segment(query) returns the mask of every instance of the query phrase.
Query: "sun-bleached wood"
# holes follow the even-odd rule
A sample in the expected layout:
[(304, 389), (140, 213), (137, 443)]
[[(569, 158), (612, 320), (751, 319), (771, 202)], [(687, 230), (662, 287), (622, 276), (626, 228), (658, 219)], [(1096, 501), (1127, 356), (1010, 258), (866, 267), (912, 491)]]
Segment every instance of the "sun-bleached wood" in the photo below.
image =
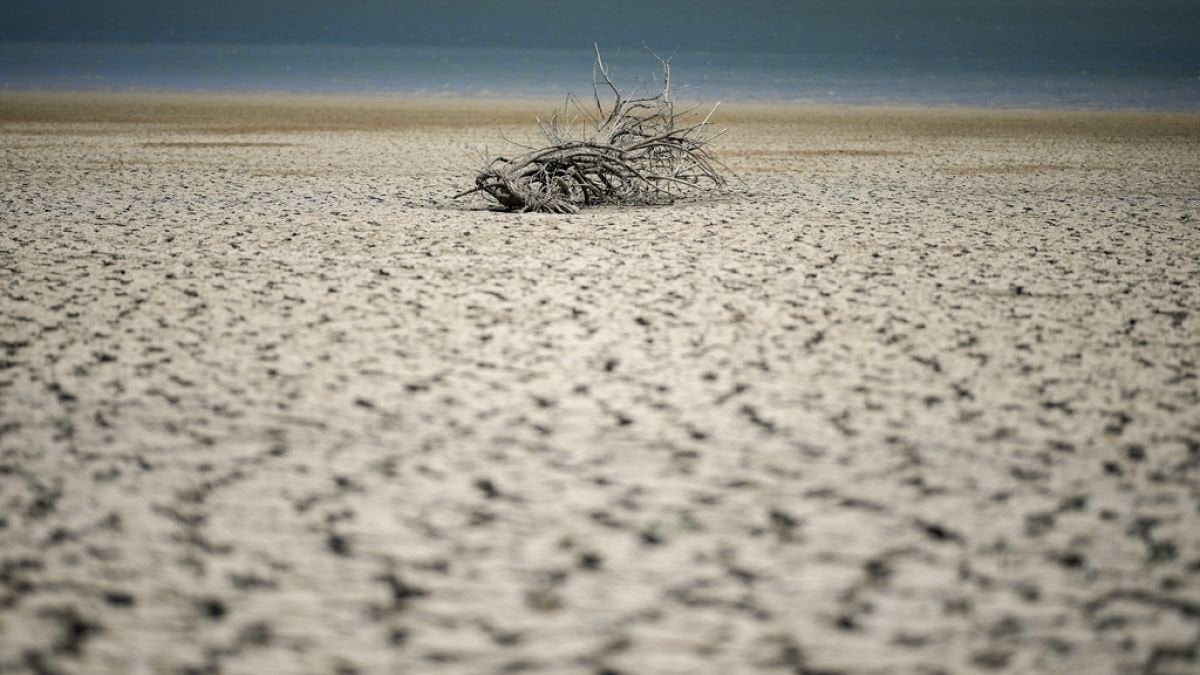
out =
[(726, 186), (725, 168), (713, 155), (708, 145), (720, 132), (712, 132), (710, 122), (715, 106), (702, 119), (695, 115), (695, 107), (678, 111), (672, 95), (670, 59), (657, 57), (662, 67), (662, 89), (651, 96), (627, 95), (618, 88), (597, 47), (592, 87), (592, 101), (587, 105), (570, 93), (565, 104), (547, 121), (537, 120), (547, 143), (544, 147), (525, 146), (526, 152), (515, 157), (496, 156), (475, 177), (475, 187), (457, 196), (483, 191), (508, 211), (573, 213), (586, 206), (609, 204), (668, 204), (682, 194), (717, 190)]

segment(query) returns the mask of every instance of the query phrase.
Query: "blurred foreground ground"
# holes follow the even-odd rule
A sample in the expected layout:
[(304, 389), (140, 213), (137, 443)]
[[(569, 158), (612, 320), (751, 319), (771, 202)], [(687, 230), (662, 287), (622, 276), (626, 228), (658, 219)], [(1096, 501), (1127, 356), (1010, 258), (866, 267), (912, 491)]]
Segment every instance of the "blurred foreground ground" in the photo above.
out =
[(699, 673), (1196, 673), (1200, 633), (1200, 119), (1195, 116), (765, 107), (721, 109), (719, 153), (745, 179), (749, 192), (658, 208), (601, 209), (574, 216), (509, 215), (448, 197), (470, 185), (478, 150), (525, 138), (552, 103), (4, 93), (0, 107), (0, 672), (63, 673)]

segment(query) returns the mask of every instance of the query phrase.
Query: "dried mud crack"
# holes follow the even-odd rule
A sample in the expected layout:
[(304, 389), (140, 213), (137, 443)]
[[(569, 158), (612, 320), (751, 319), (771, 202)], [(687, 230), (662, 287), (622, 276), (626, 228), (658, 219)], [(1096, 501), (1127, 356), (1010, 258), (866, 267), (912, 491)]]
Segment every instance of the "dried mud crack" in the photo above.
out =
[[(379, 115), (380, 102), (329, 104), (329, 121), (287, 99), (226, 100), (223, 132), (134, 96), (88, 98), (96, 118), (34, 119), (51, 95), (5, 96), (0, 227), (0, 673), (517, 672), (542, 673), (1195, 673), (1200, 632), (1200, 298), (1195, 186), (1200, 131), (1193, 117), (730, 108), (723, 154), (756, 196), (660, 208), (600, 208), (572, 215), (495, 213), (449, 201), (462, 176), (436, 167), (448, 148), (494, 136), (494, 118), (474, 107), (437, 126), (441, 101)], [(500, 105), (511, 137), (532, 115)]]

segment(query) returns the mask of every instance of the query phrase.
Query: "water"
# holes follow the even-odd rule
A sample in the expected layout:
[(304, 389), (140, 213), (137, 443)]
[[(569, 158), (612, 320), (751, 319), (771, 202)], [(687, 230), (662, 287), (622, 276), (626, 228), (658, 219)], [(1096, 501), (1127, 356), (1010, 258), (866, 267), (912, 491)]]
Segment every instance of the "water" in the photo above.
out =
[[(99, 43), (13, 43), (0, 43), (0, 88), (17, 89), (144, 91), (148, 90), (376, 94), (440, 96), (559, 96), (568, 91), (590, 93), (593, 54), (587, 49), (559, 49), (278, 45)], [(1200, 110), (1200, 69), (1188, 64), (1131, 65), (1115, 60), (1109, 63), (1055, 61), (1049, 58), (949, 58), (940, 54), (892, 56), (814, 54), (810, 55), (683, 51), (672, 56), (674, 86), (686, 89), (684, 97), (712, 101), (785, 101), (844, 104), (957, 105), (1000, 107)], [(619, 50), (607, 55), (623, 87), (641, 80), (652, 88), (658, 72), (653, 57), (643, 50)]]

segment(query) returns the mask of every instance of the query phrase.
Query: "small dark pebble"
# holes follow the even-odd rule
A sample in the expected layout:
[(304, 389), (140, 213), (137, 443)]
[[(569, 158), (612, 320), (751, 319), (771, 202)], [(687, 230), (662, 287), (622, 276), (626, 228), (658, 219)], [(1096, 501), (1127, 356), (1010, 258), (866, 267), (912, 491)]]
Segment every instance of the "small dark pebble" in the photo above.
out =
[(642, 542), (647, 545), (660, 545), (663, 541), (662, 537), (652, 530), (642, 530), (639, 534)]
[(476, 479), (474, 486), (482, 492), (487, 499), (495, 499), (501, 496), (501, 494), (499, 490), (491, 480), (487, 478)]
[(403, 609), (410, 600), (427, 596), (429, 592), (424, 589), (410, 584), (394, 574), (387, 574), (378, 578), (389, 586), (391, 592), (393, 605), (397, 609)]
[(347, 538), (337, 534), (329, 534), (327, 541), (327, 546), (331, 552), (339, 556), (350, 556), (350, 544)]
[(203, 599), (198, 604), (199, 608), (202, 613), (209, 618), (215, 621), (222, 620), (227, 614), (227, 606), (220, 600), (215, 598)]
[(1088, 497), (1083, 495), (1079, 495), (1067, 498), (1066, 498), (1061, 501), (1058, 508), (1062, 511), (1081, 511), (1087, 508), (1088, 502)]
[(772, 527), (779, 531), (789, 531), (794, 529), (799, 525), (799, 521), (792, 515), (782, 510), (773, 508), (768, 511), (768, 518)]
[(869, 579), (876, 584), (885, 584), (893, 576), (893, 571), (890, 564), (885, 559), (870, 559), (864, 566), (864, 571)]
[(961, 542), (963, 537), (937, 523), (921, 522), (920, 525), (923, 531), (931, 538), (938, 541), (944, 541)]
[(1085, 556), (1077, 552), (1067, 552), (1058, 557), (1058, 562), (1064, 567), (1075, 569), (1083, 567), (1086, 562)]
[(130, 607), (136, 604), (136, 600), (131, 594), (118, 591), (111, 591), (104, 593), (103, 598), (106, 603), (114, 607)]

